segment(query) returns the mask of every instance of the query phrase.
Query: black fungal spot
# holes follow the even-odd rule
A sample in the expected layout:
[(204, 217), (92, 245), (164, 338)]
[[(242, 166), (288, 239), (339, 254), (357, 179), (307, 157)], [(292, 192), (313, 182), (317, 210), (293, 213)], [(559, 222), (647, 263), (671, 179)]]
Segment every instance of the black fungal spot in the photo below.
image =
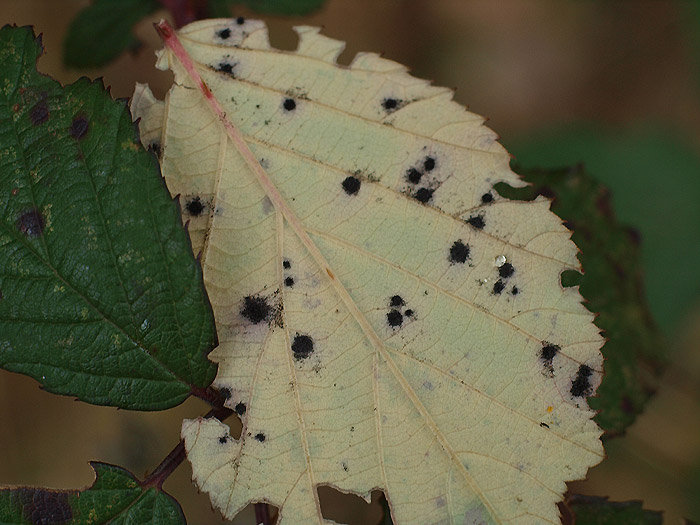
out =
[(342, 467), (345, 472), (348, 472), (348, 467), (347, 463), (343, 462), (341, 463)]
[(288, 98), (284, 100), (283, 105), (284, 109), (287, 111), (293, 111), (296, 107), (296, 103), (293, 99), (289, 98)]
[(572, 396), (577, 397), (588, 396), (591, 390), (590, 377), (593, 371), (589, 366), (581, 364), (579, 368), (576, 377), (573, 381), (571, 387), (570, 392)]
[(24, 234), (31, 237), (37, 237), (42, 234), (45, 225), (44, 218), (36, 208), (34, 208), (20, 215), (16, 222), (17, 228)]
[(264, 433), (257, 433), (254, 437), (256, 440), (262, 443), (263, 442), (266, 440), (266, 437)]
[(215, 68), (217, 71), (233, 75), (233, 71), (235, 66), (236, 65), (228, 62), (220, 62)]
[(398, 106), (399, 102), (397, 99), (391, 98), (385, 98), (382, 102), (382, 106), (385, 110), (390, 111), (396, 109)]
[(392, 327), (397, 327), (402, 325), (403, 320), (403, 316), (397, 309), (393, 309), (387, 313), (387, 323)]
[(291, 265), (290, 261), (285, 259), (283, 262), (283, 268), (288, 269), (292, 268), (291, 267)]
[(540, 359), (542, 360), (544, 369), (542, 372), (550, 377), (554, 377), (554, 371), (552, 363), (554, 358), (561, 349), (560, 346), (549, 343), (550, 342), (543, 341), (543, 346), (540, 352)]
[(355, 195), (359, 192), (361, 185), (361, 180), (353, 176), (349, 176), (343, 180), (342, 184), (343, 190), (349, 195)]
[(519, 294), (519, 289), (515, 286), (514, 286), (511, 291), (511, 294), (514, 296)]
[(301, 335), (297, 333), (291, 346), (292, 351), (296, 360), (300, 360), (308, 358), (313, 352), (314, 346), (312, 338), (307, 335)]
[(414, 195), (415, 199), (422, 203), (426, 203), (431, 200), (433, 195), (434, 191), (433, 189), (424, 188), (420, 188)]
[(228, 436), (224, 436), (226, 435), (222, 436), (218, 439), (218, 440), (220, 444), (224, 444), (228, 442)]
[(505, 285), (501, 279), (498, 279), (495, 284), (494, 282), (493, 290), (493, 294), (496, 295), (500, 295), (504, 289)]
[(243, 17), (239, 17), (236, 19), (236, 23), (239, 25), (243, 25), (245, 22), (245, 18)]
[(230, 389), (226, 387), (224, 387), (219, 389), (220, 394), (221, 394), (224, 399), (224, 400), (228, 400), (231, 397), (232, 393)]
[(471, 226), (477, 229), (482, 229), (485, 227), (485, 223), (483, 215), (477, 215), (469, 218), (466, 222)]
[(397, 307), (405, 305), (405, 302), (400, 295), (395, 295), (391, 297), (390, 302), (390, 306), (393, 307)]
[(510, 278), (513, 274), (515, 270), (512, 264), (507, 262), (498, 268), (499, 276), (505, 279)]
[(550, 428), (549, 425), (543, 422), (541, 422), (540, 425), (541, 427), (549, 429)]
[(414, 168), (410, 168), (407, 172), (406, 174), (406, 178), (410, 183), (414, 184), (418, 184), (422, 178), (422, 174), (418, 170)]
[(240, 312), (242, 316), (246, 318), (254, 324), (258, 324), (269, 319), (272, 312), (272, 308), (268, 303), (266, 298), (258, 296), (247, 296), (244, 300), (244, 305)]
[(189, 200), (186, 204), (185, 208), (189, 214), (196, 217), (201, 215), (204, 210), (205, 206), (201, 201), (200, 197), (197, 196)]
[(70, 129), (71, 136), (77, 140), (83, 139), (87, 133), (89, 128), (89, 124), (88, 120), (83, 117), (76, 117), (72, 122)]
[(224, 39), (228, 39), (231, 35), (231, 29), (227, 28), (226, 28), (217, 32), (216, 34), (219, 38)]
[(436, 162), (434, 158), (432, 157), (427, 157), (424, 161), (424, 168), (426, 172), (430, 172), (431, 171), (435, 168)]
[(239, 402), (235, 407), (235, 411), (239, 416), (243, 416), (246, 412), (247, 408), (245, 404), (243, 402)]
[(414, 313), (412, 309), (408, 309), (405, 311), (405, 315), (409, 317), (413, 316)]
[(483, 194), (481, 198), (482, 203), (486, 204), (491, 203), (494, 199), (493, 195), (489, 192), (488, 192), (484, 194)]
[(40, 101), (32, 108), (29, 115), (32, 122), (35, 126), (43, 123), (47, 121), (49, 117), (49, 110), (47, 105), (44, 101)]
[(464, 264), (469, 257), (470, 253), (470, 249), (469, 245), (465, 244), (460, 240), (455, 241), (450, 249), (450, 253), (449, 258), (450, 262)]
[(291, 277), (286, 277), (284, 281), (285, 286), (290, 287), (292, 287), (294, 284), (294, 279)]

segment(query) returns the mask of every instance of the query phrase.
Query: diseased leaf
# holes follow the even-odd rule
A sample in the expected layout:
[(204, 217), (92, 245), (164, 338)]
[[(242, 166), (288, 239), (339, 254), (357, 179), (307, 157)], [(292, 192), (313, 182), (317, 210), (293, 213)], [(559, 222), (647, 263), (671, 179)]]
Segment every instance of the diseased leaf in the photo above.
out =
[(71, 23), (66, 34), (64, 45), (64, 61), (67, 66), (75, 68), (91, 68), (103, 66), (120, 55), (124, 51), (136, 49), (140, 43), (133, 33), (133, 25), (162, 7), (158, 0), (94, 0), (91, 4), (80, 11)]
[(279, 524), (323, 523), (316, 487), (324, 484), (369, 498), (372, 488), (384, 490), (396, 524), (455, 523), (558, 522), (557, 506), (569, 480), (582, 478), (604, 456), (599, 431), (586, 402), (601, 380), (601, 337), (576, 288), (561, 287), (560, 274), (580, 268), (570, 234), (542, 197), (526, 203), (502, 198), (493, 189), (494, 183), (524, 184), (508, 168), (509, 157), (480, 118), (453, 102), (451, 91), (408, 76), (403, 66), (368, 53), (358, 55), (347, 69), (334, 63), (344, 44), (320, 35), (317, 28), (299, 27), (299, 47), (294, 53), (271, 50), (263, 22), (214, 20), (191, 24), (180, 31), (183, 49), (166, 23), (158, 25), (169, 47), (160, 55), (159, 68), (172, 67), (176, 81), (164, 103), (155, 101), (147, 87), (139, 86), (131, 105), (147, 143), (158, 142), (169, 191), (179, 194), (195, 252), (201, 255), (206, 285), (214, 308), (221, 345), (211, 355), (220, 365), (215, 384), (230, 394), (227, 404), (243, 418), (241, 439), (232, 438), (226, 425), (212, 418), (184, 422), (182, 432), (196, 482), (228, 519), (252, 501), (267, 501), (279, 507)]
[(92, 461), (91, 466), (95, 472), (96, 478), (92, 486), (82, 491), (66, 491), (27, 487), (0, 489), (0, 523), (10, 525), (33, 525), (37, 524), (58, 525), (142, 524), (173, 525), (186, 523), (181, 507), (170, 495), (154, 487), (142, 486), (130, 472), (118, 466)]
[(663, 521), (663, 512), (642, 509), (642, 502), (638, 501), (614, 502), (608, 501), (608, 498), (591, 496), (573, 495), (567, 498), (566, 506), (571, 514), (571, 522), (577, 525), (661, 525)]
[(202, 284), (200, 267), (193, 259), (188, 238), (181, 226), (177, 207), (171, 200), (160, 177), (156, 160), (138, 143), (138, 132), (123, 101), (113, 101), (102, 85), (84, 78), (64, 88), (55, 81), (36, 72), (36, 60), (42, 48), (30, 29), (5, 26), (0, 32), (0, 324), (0, 368), (33, 376), (50, 392), (73, 395), (87, 402), (143, 410), (167, 409), (183, 401), (194, 389), (209, 386), (217, 369), (206, 357), (216, 341), (212, 312)]
[(585, 273), (566, 272), (561, 280), (565, 286), (579, 286), (590, 310), (599, 314), (595, 324), (604, 331), (607, 341), (602, 350), (606, 360), (605, 375), (595, 397), (589, 400), (590, 407), (599, 411), (595, 419), (608, 436), (619, 435), (633, 422), (655, 391), (666, 360), (666, 346), (647, 308), (640, 258), (639, 237), (635, 231), (618, 224), (612, 210), (609, 191), (580, 168), (553, 170), (520, 170), (526, 181), (533, 185), (523, 188), (512, 188), (502, 185), (497, 188), (502, 196), (532, 201), (541, 194), (553, 199), (552, 210), (559, 215), (573, 232), (573, 239), (582, 252), (579, 256)]

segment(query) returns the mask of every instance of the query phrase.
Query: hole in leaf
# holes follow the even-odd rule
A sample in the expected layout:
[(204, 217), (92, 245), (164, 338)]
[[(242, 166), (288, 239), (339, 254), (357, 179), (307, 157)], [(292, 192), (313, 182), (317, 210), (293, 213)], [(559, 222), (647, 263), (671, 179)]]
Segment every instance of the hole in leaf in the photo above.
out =
[[(364, 499), (356, 495), (343, 493), (329, 486), (319, 486), (317, 489), (323, 517), (328, 520), (351, 525), (363, 525), (379, 523), (384, 513), (379, 502), (383, 497), (383, 492), (376, 490), (371, 493), (371, 503), (367, 503)], [(346, 462), (348, 469), (346, 474), (343, 465), (343, 461), (339, 460), (337, 467), (340, 474), (347, 475), (352, 475), (353, 467), (352, 462)]]

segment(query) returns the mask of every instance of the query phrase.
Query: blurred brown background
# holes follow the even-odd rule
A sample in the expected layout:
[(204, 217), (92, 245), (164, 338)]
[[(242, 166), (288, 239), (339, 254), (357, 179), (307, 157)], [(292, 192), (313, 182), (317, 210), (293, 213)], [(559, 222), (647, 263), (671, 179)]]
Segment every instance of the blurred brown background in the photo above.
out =
[[(700, 152), (700, 36), (700, 11), (693, 2), (631, 1), (606, 2), (562, 0), (328, 0), (323, 10), (310, 17), (269, 20), (272, 43), (280, 48), (293, 49), (296, 41), (290, 26), (297, 24), (322, 25), (326, 35), (349, 42), (340, 62), (348, 63), (357, 51), (383, 51), (387, 57), (410, 66), (417, 75), (457, 89), (455, 99), (487, 117), (506, 145), (526, 139), (530, 132), (569, 122), (596, 121), (614, 130), (637, 122), (658, 121), (689, 144), (694, 153)], [(75, 488), (91, 484), (94, 478), (86, 461), (97, 460), (123, 465), (138, 476), (155, 467), (177, 442), (181, 419), (203, 414), (208, 409), (196, 399), (164, 413), (136, 413), (92, 406), (44, 393), (32, 379), (0, 371), (0, 483)], [(700, 314), (696, 303), (683, 300), (672, 323), (665, 323), (672, 363), (656, 397), (626, 436), (606, 443), (609, 459), (589, 473), (588, 481), (571, 484), (574, 491), (609, 496), (614, 500), (643, 499), (645, 507), (665, 511), (666, 523), (678, 523), (682, 516), (700, 520)], [(145, 44), (138, 54), (126, 55), (100, 71), (66, 71), (62, 65), (62, 40), (69, 22), (87, 2), (83, 0), (1, 0), (0, 23), (30, 24), (44, 34), (45, 55), (38, 68), (66, 83), (82, 75), (103, 76), (115, 97), (130, 97), (136, 81), (149, 83), (161, 98), (170, 82), (169, 74), (153, 70), (153, 50), (161, 45), (148, 20), (136, 27)], [(190, 524), (225, 523), (189, 482), (190, 468), (184, 463), (166, 483), (165, 488), (181, 502)], [(381, 515), (377, 504), (367, 505), (350, 496), (335, 499), (322, 493), (327, 518), (361, 524), (376, 522)], [(697, 258), (679, 261), (696, 274), (700, 269)], [(255, 523), (250, 508), (235, 523)], [(700, 245), (700, 238), (694, 236), (683, 241)], [(253, 16), (240, 8), (235, 15)]]

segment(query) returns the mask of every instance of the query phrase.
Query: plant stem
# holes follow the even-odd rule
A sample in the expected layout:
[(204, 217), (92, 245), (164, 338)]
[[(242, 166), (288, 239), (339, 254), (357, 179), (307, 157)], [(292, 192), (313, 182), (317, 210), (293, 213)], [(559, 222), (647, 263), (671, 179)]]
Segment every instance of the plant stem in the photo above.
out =
[(265, 503), (255, 503), (254, 508), (255, 509), (256, 525), (270, 525), (269, 506)]

